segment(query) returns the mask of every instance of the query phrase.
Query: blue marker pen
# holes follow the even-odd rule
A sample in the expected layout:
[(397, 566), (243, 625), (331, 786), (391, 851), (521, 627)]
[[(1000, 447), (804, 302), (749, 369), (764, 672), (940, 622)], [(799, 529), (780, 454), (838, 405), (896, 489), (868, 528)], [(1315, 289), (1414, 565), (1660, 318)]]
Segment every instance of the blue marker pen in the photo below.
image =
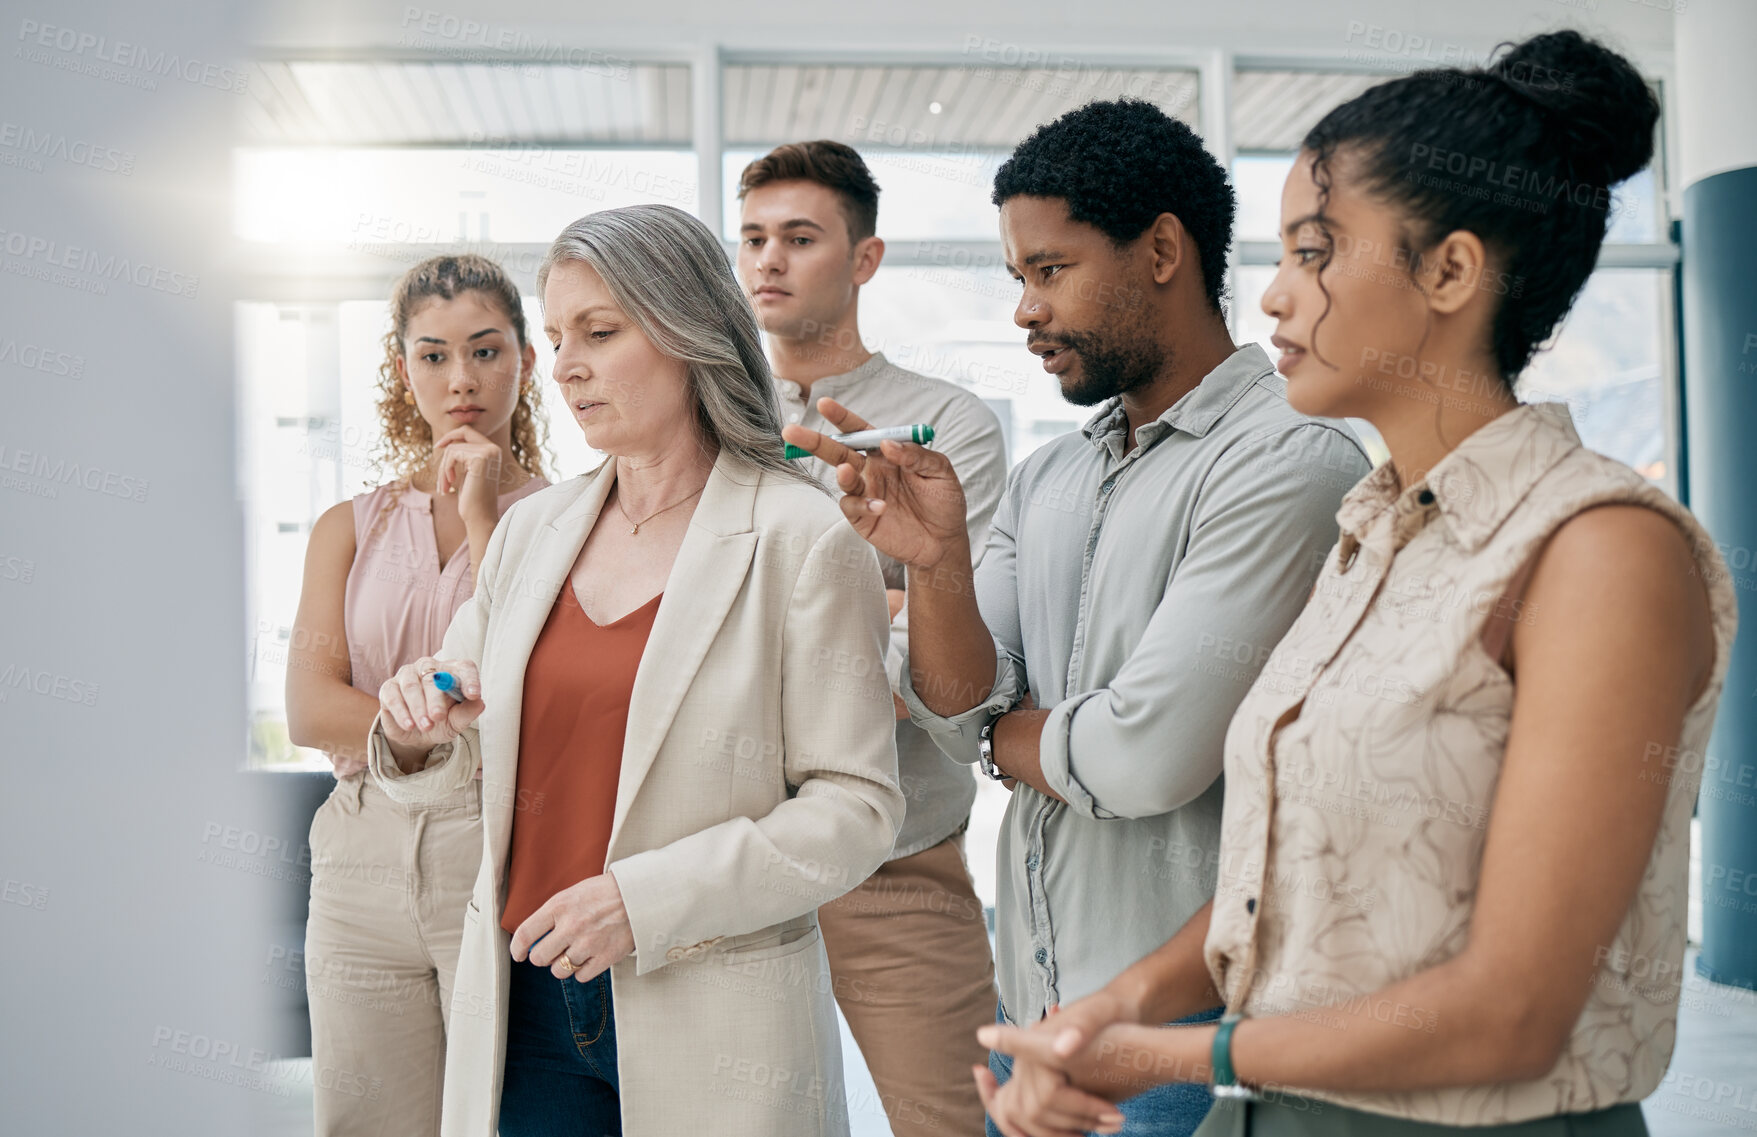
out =
[(432, 674), (434, 686), (455, 701), (460, 702), (466, 701), (466, 697), (462, 691), (461, 685), (455, 676), (445, 671), (439, 671)]

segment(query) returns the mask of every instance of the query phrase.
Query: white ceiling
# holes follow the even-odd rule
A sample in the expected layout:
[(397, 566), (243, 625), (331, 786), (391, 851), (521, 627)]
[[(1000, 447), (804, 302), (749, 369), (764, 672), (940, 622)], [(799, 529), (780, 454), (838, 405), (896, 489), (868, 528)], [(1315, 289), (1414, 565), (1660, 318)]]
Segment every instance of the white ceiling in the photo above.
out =
[(1316, 73), (1300, 71), (1244, 70), (1236, 73), (1232, 82), (1233, 144), (1236, 150), (1295, 151), (1306, 134), (1329, 110), (1392, 76), (1384, 74)]
[(1148, 99), (1194, 127), (1197, 123), (1197, 75), (1194, 71), (1086, 66), (1072, 63), (1058, 70), (986, 66), (830, 65), (729, 65), (724, 68), (723, 137), (728, 146), (758, 146), (819, 137), (902, 149), (1010, 148), (1039, 125), (1087, 102), (1131, 94)]
[(679, 64), (638, 64), (610, 59), (578, 65), (433, 61), (277, 61), (253, 63), (244, 104), (246, 137), (257, 144), (424, 145), (591, 143), (664, 147), (689, 145), (691, 111), (688, 66)]

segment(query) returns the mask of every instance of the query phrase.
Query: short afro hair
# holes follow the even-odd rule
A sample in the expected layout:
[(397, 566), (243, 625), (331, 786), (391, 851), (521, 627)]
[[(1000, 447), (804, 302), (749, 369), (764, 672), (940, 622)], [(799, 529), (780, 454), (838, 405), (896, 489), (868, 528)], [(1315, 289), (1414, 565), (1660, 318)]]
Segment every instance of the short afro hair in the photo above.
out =
[(1162, 212), (1176, 215), (1197, 245), (1206, 296), (1215, 311), (1220, 313), (1236, 202), (1225, 171), (1189, 127), (1145, 100), (1092, 101), (1037, 129), (1019, 145), (997, 172), (991, 201), (998, 207), (1016, 195), (1065, 199), (1072, 219), (1099, 227), (1119, 248), (1140, 237)]

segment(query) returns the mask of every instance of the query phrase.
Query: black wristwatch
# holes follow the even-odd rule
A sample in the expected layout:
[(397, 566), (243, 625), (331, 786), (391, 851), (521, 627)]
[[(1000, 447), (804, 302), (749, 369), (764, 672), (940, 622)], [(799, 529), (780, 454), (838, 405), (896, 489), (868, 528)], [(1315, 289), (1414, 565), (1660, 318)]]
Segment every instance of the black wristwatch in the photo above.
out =
[(993, 759), (993, 730), (1001, 715), (997, 714), (990, 716), (980, 729), (978, 735), (979, 767), (983, 775), (997, 782), (1006, 780), (1010, 777), (996, 765)]

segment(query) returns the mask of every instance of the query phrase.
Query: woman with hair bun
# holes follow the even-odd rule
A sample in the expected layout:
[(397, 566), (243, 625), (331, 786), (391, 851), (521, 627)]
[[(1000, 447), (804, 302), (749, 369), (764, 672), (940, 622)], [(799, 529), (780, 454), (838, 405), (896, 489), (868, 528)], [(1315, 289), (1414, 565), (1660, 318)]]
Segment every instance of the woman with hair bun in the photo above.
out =
[(378, 710), (378, 689), (398, 668), (437, 649), (454, 614), (469, 598), (490, 537), (506, 508), (547, 485), (540, 456), (540, 403), (533, 377), (535, 358), (517, 288), (498, 265), (478, 255), (433, 257), (411, 268), (394, 286), (380, 378), (381, 460), (397, 477), (326, 511), (312, 529), (288, 675), (286, 708), (292, 742), (325, 750), (333, 762), (337, 784), (314, 818), (310, 834), (312, 879), (305, 959), (313, 1044), (316, 1134), (427, 1137), (437, 1132), (448, 1017), (466, 909), (481, 857), (481, 782), (461, 786), (442, 799), (410, 806), (385, 795), (367, 775), (367, 734)]
[[(1230, 724), (1218, 894), (1177, 936), (1101, 991), (1027, 1029), (983, 1028), (1028, 1076), (983, 1089), (1002, 1132), (1038, 1135), (1112, 1130), (1110, 1103), (1167, 1080), (1213, 1082), (1220, 1100), (1199, 1133), (1431, 1133), (1455, 1127), (1541, 1133), (1644, 1134), (1639, 1101), (1659, 1086), (1675, 1037), (1685, 938), (1690, 815), (1721, 687), (1736, 623), (1734, 593), (1713, 542), (1689, 513), (1630, 469), (1583, 447), (1563, 404), (1520, 404), (1513, 385), (1588, 280), (1607, 229), (1611, 189), (1651, 161), (1658, 102), (1628, 60), (1569, 30), (1528, 39), (1485, 69), (1423, 71), (1373, 88), (1331, 112), (1308, 133), (1282, 195), (1284, 258), (1261, 303), (1276, 319), (1290, 404), (1307, 414), (1370, 420), (1391, 454), (1343, 500), (1339, 539), (1302, 614), (1276, 649)], [(1228, 1009), (1220, 1025), (1153, 1027), (1219, 1001)]]

